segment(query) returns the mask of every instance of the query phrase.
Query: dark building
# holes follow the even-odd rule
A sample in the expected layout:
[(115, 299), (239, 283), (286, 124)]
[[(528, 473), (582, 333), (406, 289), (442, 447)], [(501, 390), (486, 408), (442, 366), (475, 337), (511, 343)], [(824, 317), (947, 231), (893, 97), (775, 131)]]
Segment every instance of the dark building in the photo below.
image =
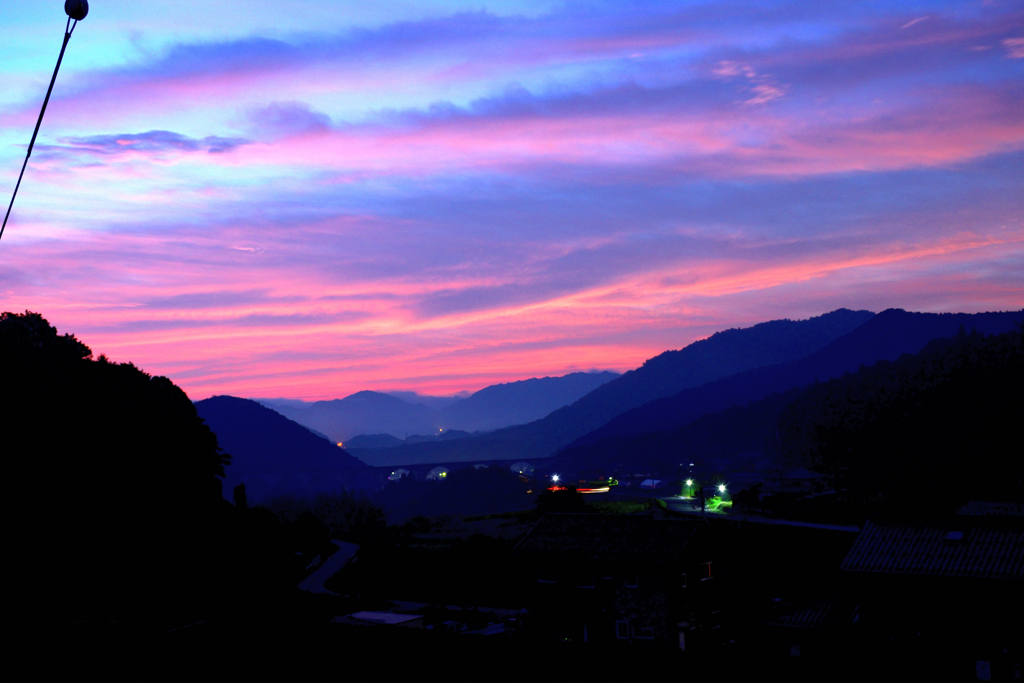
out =
[(714, 590), (716, 570), (708, 543), (708, 525), (698, 521), (662, 519), (645, 516), (589, 514), (548, 514), (518, 543), (513, 554), (526, 585), (529, 632), (540, 639), (668, 649), (692, 649), (708, 631), (714, 629)]
[(944, 678), (982, 680), (1013, 680), (1020, 677), (1024, 634), (1024, 525), (1020, 516), (992, 514), (964, 514), (940, 518), (869, 520), (841, 565), (842, 572), (851, 579), (858, 606), (857, 647), (905, 671), (938, 675)]

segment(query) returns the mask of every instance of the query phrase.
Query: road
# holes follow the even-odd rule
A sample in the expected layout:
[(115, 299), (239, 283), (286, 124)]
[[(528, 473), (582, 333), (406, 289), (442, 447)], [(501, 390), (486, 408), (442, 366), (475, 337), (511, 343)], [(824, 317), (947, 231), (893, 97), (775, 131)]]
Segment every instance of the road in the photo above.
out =
[[(708, 511), (704, 517), (711, 519), (726, 519), (738, 522), (751, 522), (765, 524), (791, 526), (852, 532), (859, 532), (860, 528), (856, 526), (829, 524), (772, 518), (734, 512), (722, 513)], [(672, 497), (662, 498), (669, 510), (695, 516), (702, 516), (698, 500), (695, 508), (692, 504), (690, 499)]]
[(325, 582), (344, 567), (354, 556), (359, 548), (357, 544), (335, 540), (331, 541), (338, 546), (338, 550), (333, 554), (298, 585), (299, 589), (311, 593), (337, 595), (323, 586)]

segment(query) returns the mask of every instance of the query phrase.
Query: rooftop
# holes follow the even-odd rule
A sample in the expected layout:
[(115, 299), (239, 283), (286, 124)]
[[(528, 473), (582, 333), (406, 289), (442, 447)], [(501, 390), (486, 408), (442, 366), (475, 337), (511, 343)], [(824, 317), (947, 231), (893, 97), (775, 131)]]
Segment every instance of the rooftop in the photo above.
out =
[(892, 574), (978, 578), (1024, 579), (1024, 525), (1017, 520), (1002, 520), (983, 517), (958, 516), (953, 518), (926, 520), (902, 520), (868, 521), (840, 567), (846, 571)]
[(1024, 504), (1018, 503), (997, 502), (985, 501), (970, 501), (964, 505), (958, 510), (957, 514), (967, 516), (991, 516), (1014, 517), (1024, 517)]
[(352, 614), (334, 618), (334, 623), (365, 623), (383, 625), (407, 625), (418, 620), (422, 621), (424, 616), (416, 614), (404, 614), (388, 612), (381, 612), (361, 611)]

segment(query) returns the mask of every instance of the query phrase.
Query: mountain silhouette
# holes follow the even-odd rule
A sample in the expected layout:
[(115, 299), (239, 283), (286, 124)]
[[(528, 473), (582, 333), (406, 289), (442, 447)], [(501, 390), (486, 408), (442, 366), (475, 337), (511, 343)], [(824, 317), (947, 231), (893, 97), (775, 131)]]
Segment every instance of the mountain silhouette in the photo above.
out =
[(367, 435), (358, 435), (345, 442), (346, 449), (376, 449), (391, 448), (401, 445), (406, 442), (389, 434), (369, 434)]
[(389, 435), (400, 441), (414, 436), (428, 437), (461, 430), (466, 432), (487, 431), (535, 420), (582, 397), (593, 389), (617, 377), (617, 373), (607, 371), (598, 373), (572, 373), (564, 376), (537, 378), (489, 386), (463, 399), (419, 396), (408, 392), (384, 393), (363, 390), (342, 399), (317, 402), (305, 405), (294, 401), (265, 399), (261, 402), (296, 422), (327, 435), (333, 440), (346, 443), (356, 436), (362, 437), (356, 441), (361, 448), (374, 448), (388, 440), (362, 438), (371, 435)]
[(620, 376), (616, 373), (607, 371), (598, 373), (577, 372), (558, 377), (535, 378), (489, 386), (450, 406), (441, 412), (441, 417), (447, 429), (459, 429), (467, 431), (488, 431), (541, 419), (552, 412), (579, 399), (598, 387)]
[(882, 360), (892, 361), (904, 354), (915, 354), (933, 339), (955, 336), (962, 326), (982, 334), (999, 334), (1011, 331), (1024, 315), (1024, 311), (999, 313), (957, 314), (915, 313), (889, 308), (861, 326), (816, 352), (796, 361), (739, 373), (701, 386), (687, 389), (673, 396), (656, 400), (624, 413), (569, 445), (566, 450), (578, 449), (604, 439), (677, 429), (704, 415), (760, 399), (768, 395), (832, 378)]
[(275, 410), (294, 421), (323, 433), (336, 442), (344, 442), (357, 434), (390, 434), (398, 438), (404, 438), (410, 434), (429, 434), (437, 432), (443, 427), (438, 412), (422, 404), (413, 404), (391, 395), (372, 391), (361, 391), (341, 399), (314, 402), (306, 407), (275, 405)]
[(661, 397), (747, 370), (796, 360), (818, 350), (863, 324), (874, 316), (870, 311), (838, 310), (803, 321), (781, 320), (762, 323), (749, 328), (725, 330), (677, 351), (668, 351), (648, 360), (640, 367), (602, 385), (577, 401), (529, 424), (501, 429), (491, 433), (443, 443), (425, 443), (400, 446), (387, 451), (388, 464), (443, 462), (547, 457), (572, 441), (602, 426), (617, 415)]
[(194, 403), (198, 413), (217, 436), (218, 443), (231, 457), (231, 463), (224, 468), (224, 493), (227, 498), (238, 484), (245, 483), (249, 502), (257, 503), (271, 493), (298, 494), (324, 492), (341, 489), (348, 477), (337, 478), (338, 471), (364, 469), (365, 464), (331, 442), (313, 433), (309, 429), (254, 401), (230, 396), (216, 396)]
[[(764, 476), (781, 468), (805, 467), (826, 474), (848, 499), (883, 501), (890, 508), (899, 500), (919, 507), (950, 510), (972, 498), (1011, 499), (1019, 498), (1021, 459), (1007, 456), (1016, 440), (1016, 417), (1022, 410), (1021, 380), (1024, 369), (1024, 336), (1020, 330), (986, 336), (960, 328), (956, 335), (931, 340), (916, 354), (905, 353), (894, 361), (882, 360), (836, 377), (771, 394), (750, 403), (706, 414), (675, 430), (609, 437), (555, 454), (550, 466), (562, 470), (637, 471), (679, 472), (685, 464), (696, 463), (699, 472)], [(950, 472), (958, 473), (950, 486)]]

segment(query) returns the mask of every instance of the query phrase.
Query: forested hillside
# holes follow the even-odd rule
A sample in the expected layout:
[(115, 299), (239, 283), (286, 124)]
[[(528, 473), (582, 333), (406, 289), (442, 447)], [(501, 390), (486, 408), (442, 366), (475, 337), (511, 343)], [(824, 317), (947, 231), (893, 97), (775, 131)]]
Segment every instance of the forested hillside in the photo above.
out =
[(475, 437), (444, 443), (417, 444), (397, 447), (388, 453), (391, 463), (440, 462), (480, 459), (510, 459), (544, 457), (552, 454), (570, 442), (600, 427), (619, 414), (658, 398), (747, 370), (796, 360), (816, 351), (862, 325), (874, 316), (872, 312), (842, 309), (803, 321), (779, 320), (759, 324), (749, 328), (726, 330), (677, 351), (668, 351), (646, 361), (641, 367), (603, 385), (572, 404), (556, 411), (541, 420)]
[(766, 396), (831, 378), (881, 360), (894, 360), (906, 353), (916, 353), (933, 339), (953, 336), (962, 325), (984, 334), (1002, 333), (1013, 329), (1024, 316), (1023, 311), (968, 314), (932, 314), (890, 309), (879, 314), (866, 323), (815, 352), (791, 362), (746, 371), (648, 403), (622, 414), (571, 444), (570, 448), (582, 447), (606, 438), (673, 430), (682, 427), (703, 415), (750, 403)]
[[(249, 503), (259, 503), (272, 491), (271, 480), (277, 485), (276, 494), (296, 495), (335, 492), (342, 490), (344, 482), (335, 473), (365, 468), (365, 464), (335, 444), (255, 401), (228, 396), (216, 396), (195, 403), (198, 413), (216, 434), (219, 443), (231, 456), (231, 463), (225, 466), (225, 497), (231, 499), (233, 489), (241, 483), (246, 482)], [(307, 484), (296, 476), (310, 480)]]
[(991, 500), (1020, 498), (1024, 460), (1020, 428), (1024, 406), (1024, 328), (1010, 333), (988, 336), (962, 331), (956, 338), (937, 340), (919, 354), (876, 365), (810, 388), (784, 409), (778, 424), (783, 459), (827, 473), (848, 497), (863, 501), (883, 499), (894, 505), (926, 499), (946, 499), (951, 507), (973, 499)]
[(704, 471), (737, 472), (756, 470), (769, 477), (769, 471), (802, 466), (824, 474), (846, 503), (860, 510), (940, 509), (949, 512), (970, 499), (1020, 499), (1023, 458), (1020, 454), (1019, 417), (1024, 414), (1024, 334), (1020, 330), (989, 336), (963, 331), (957, 336), (935, 339), (917, 354), (906, 354), (894, 361), (881, 361), (835, 378), (772, 394), (758, 401), (703, 416), (681, 428), (639, 435), (611, 437), (561, 453), (553, 459), (563, 468), (649, 468), (663, 472), (677, 471), (680, 462), (697, 462)]
[(130, 363), (112, 363), (69, 334), (60, 334), (40, 314), (0, 313), (0, 370), (5, 398), (0, 416), (5, 467), (4, 488), (12, 589), (20, 594), (10, 618), (21, 629), (44, 628), (47, 639), (79, 629), (120, 630), (121, 634), (165, 633), (171, 628), (216, 617), (226, 620), (269, 618), (276, 606), (266, 598), (292, 586), (311, 557), (322, 551), (318, 523), (283, 525), (269, 512), (232, 506), (222, 498), (220, 477), (229, 460), (185, 393), (165, 377), (152, 377)]

